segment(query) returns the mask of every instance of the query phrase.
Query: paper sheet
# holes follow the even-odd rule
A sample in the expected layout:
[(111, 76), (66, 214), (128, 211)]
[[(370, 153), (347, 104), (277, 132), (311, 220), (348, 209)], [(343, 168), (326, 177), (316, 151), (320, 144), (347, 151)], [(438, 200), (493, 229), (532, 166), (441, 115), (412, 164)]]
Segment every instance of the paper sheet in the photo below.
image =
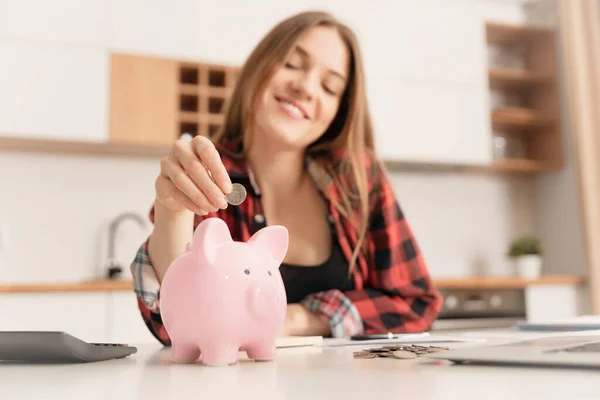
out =
[(366, 346), (376, 345), (409, 344), (428, 344), (435, 345), (435, 343), (468, 342), (486, 342), (485, 338), (458, 337), (447, 335), (442, 335), (432, 334), (427, 336), (415, 336), (407, 335), (400, 338), (390, 339), (360, 340), (351, 340), (348, 338), (325, 338), (323, 341), (323, 347), (359, 346), (361, 345)]
[(284, 337), (280, 337), (276, 339), (276, 347), (279, 348), (297, 347), (304, 346), (321, 346), (323, 342), (323, 337), (319, 336), (286, 336)]

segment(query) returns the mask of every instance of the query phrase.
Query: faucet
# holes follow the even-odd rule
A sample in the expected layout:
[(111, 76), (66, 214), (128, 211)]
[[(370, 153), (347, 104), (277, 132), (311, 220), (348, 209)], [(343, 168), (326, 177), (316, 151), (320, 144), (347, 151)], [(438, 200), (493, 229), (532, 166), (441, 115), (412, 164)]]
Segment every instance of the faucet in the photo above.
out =
[(107, 272), (108, 279), (113, 279), (118, 278), (123, 271), (123, 267), (117, 262), (115, 255), (115, 242), (117, 229), (119, 228), (120, 224), (126, 220), (130, 219), (138, 223), (142, 228), (146, 226), (146, 221), (138, 214), (130, 212), (125, 212), (114, 218), (110, 223), (109, 228), (108, 249)]

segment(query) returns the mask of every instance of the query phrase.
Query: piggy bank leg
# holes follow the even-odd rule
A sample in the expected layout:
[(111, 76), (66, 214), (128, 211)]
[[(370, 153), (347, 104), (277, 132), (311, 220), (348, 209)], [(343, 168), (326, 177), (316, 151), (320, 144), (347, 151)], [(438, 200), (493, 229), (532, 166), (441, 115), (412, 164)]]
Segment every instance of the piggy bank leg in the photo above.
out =
[(205, 364), (211, 366), (223, 366), (236, 363), (238, 361), (239, 345), (224, 345), (222, 346), (214, 345), (202, 347), (202, 352), (201, 361)]
[(246, 352), (249, 358), (259, 361), (264, 361), (271, 360), (275, 359), (276, 347), (273, 342), (266, 342), (248, 346)]
[(172, 361), (180, 363), (193, 362), (197, 361), (200, 356), (200, 350), (198, 346), (194, 345), (178, 343), (172, 343), (171, 350), (171, 357)]

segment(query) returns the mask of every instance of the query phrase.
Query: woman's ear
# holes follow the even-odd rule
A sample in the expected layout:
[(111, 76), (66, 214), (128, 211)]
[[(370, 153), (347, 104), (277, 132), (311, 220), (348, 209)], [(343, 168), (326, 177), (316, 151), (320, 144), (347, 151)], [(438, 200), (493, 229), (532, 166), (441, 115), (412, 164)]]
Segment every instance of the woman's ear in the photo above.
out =
[(256, 247), (261, 248), (269, 252), (278, 263), (278, 267), (280, 266), (288, 250), (289, 238), (288, 230), (283, 226), (276, 225), (263, 228), (254, 234), (247, 242)]

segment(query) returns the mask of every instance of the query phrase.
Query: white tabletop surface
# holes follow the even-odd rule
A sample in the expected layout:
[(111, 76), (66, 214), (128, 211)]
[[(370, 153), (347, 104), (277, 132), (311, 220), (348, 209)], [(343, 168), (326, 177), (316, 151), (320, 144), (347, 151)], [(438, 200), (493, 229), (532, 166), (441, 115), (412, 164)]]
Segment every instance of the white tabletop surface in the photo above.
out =
[[(169, 358), (169, 349), (158, 345), (139, 345), (137, 353), (125, 359), (83, 364), (55, 365), (23, 365), (0, 364), (0, 399), (88, 400), (101, 399), (127, 400), (212, 399), (218, 400), (239, 399), (281, 400), (347, 399), (600, 399), (600, 371), (550, 368), (471, 366), (421, 359), (413, 360), (377, 359), (353, 359), (353, 352), (364, 346), (326, 347), (310, 347), (279, 349), (276, 360), (271, 362), (255, 362), (247, 360), (243, 352), (239, 363), (225, 367), (208, 367), (201, 364), (172, 364)], [(491, 335), (487, 343), (505, 341), (515, 339)], [(472, 343), (452, 343), (453, 347), (481, 345)]]

